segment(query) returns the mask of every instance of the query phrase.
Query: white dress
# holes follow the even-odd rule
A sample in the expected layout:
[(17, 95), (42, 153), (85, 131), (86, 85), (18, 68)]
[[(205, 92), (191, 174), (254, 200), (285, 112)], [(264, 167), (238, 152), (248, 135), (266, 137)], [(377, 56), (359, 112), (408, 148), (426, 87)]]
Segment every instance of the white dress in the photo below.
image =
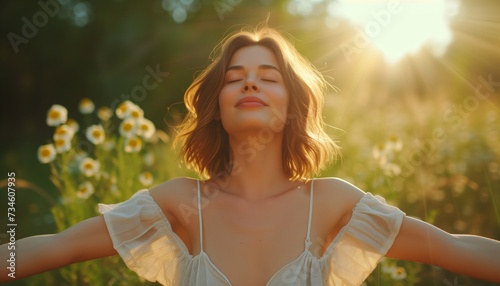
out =
[[(164, 285), (190, 285), (227, 286), (231, 285), (229, 279), (214, 264), (203, 249), (203, 243), (199, 254), (191, 255), (181, 239), (173, 231), (167, 218), (147, 190), (140, 190), (127, 201), (112, 205), (99, 204), (99, 210), (104, 216), (114, 247), (129, 268), (148, 281), (156, 281)], [(386, 204), (382, 197), (366, 193), (355, 206), (351, 219), (341, 230), (328, 247), (321, 258), (316, 257), (308, 250), (311, 244), (310, 234), (313, 200), (313, 181), (311, 185), (310, 198), (309, 218), (304, 252), (294, 260), (277, 271), (270, 279), (266, 285), (271, 286), (297, 285), (306, 286), (326, 285), (331, 286), (358, 286), (367, 278), (392, 245), (396, 237), (405, 214), (395, 207)], [(203, 242), (202, 219), (200, 204), (200, 183), (198, 182), (198, 211), (200, 223), (200, 241)]]

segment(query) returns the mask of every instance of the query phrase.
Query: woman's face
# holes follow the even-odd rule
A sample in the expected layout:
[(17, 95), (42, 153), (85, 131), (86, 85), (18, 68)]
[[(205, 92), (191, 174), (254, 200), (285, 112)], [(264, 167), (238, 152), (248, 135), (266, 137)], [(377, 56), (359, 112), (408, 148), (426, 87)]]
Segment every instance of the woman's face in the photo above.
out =
[(229, 135), (233, 134), (250, 132), (271, 131), (275, 133), (282, 132), (286, 118), (289, 98), (279, 66), (274, 53), (268, 48), (258, 45), (252, 45), (237, 50), (233, 55), (227, 68), (224, 80), (224, 84), (219, 96), (220, 117), (223, 127)]

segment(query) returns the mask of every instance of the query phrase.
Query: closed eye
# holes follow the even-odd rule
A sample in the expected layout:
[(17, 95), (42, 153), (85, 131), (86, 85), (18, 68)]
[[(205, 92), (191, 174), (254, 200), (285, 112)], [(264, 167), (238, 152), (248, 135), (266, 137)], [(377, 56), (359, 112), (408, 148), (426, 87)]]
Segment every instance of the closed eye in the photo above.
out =
[(243, 80), (241, 79), (233, 79), (235, 80), (230, 80), (226, 82), (228, 83), (233, 83)]
[(271, 79), (262, 79), (262, 81), (270, 82), (274, 82), (274, 83), (278, 81)]

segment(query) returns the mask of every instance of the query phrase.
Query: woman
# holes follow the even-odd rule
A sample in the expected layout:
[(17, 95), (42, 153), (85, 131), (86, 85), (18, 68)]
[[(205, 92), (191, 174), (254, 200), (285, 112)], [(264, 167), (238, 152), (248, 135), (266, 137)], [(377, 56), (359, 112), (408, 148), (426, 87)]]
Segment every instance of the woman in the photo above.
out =
[[(241, 31), (225, 39), (219, 47), (220, 54), (204, 72), (199, 75), (184, 95), (189, 114), (180, 128), (181, 153), (187, 164), (207, 179), (203, 181), (186, 178), (176, 178), (148, 190), (139, 191), (129, 200), (117, 205), (99, 205), (103, 215), (86, 220), (58, 234), (26, 238), (17, 242), (18, 278), (60, 267), (71, 263), (119, 254), (130, 268), (146, 279), (169, 285), (361, 285), (383, 256), (432, 264), (452, 271), (486, 280), (500, 282), (500, 242), (477, 236), (449, 234), (424, 222), (406, 216), (397, 208), (387, 205), (383, 199), (363, 192), (345, 181), (335, 178), (310, 179), (311, 175), (318, 171), (338, 153), (338, 148), (322, 130), (321, 101), (326, 86), (323, 78), (291, 45), (280, 33), (268, 28), (252, 31)], [(8, 281), (6, 267), (2, 267), (1, 281)], [(6, 257), (6, 245), (1, 248), (1, 257)]]

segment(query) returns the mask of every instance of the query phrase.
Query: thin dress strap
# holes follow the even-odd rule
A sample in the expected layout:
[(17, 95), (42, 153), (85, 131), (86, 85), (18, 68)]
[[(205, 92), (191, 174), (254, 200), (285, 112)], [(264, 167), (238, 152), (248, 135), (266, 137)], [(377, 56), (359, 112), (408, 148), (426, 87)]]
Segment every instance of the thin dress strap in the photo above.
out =
[(314, 182), (314, 177), (311, 182), (310, 196), (309, 213), (308, 221), (307, 234), (305, 244), (305, 248), (308, 249), (312, 243), (310, 239), (310, 233), (312, 216), (313, 204), (313, 200)]
[(202, 222), (201, 203), (200, 185), (200, 181), (198, 179), (197, 182), (197, 187), (198, 205), (199, 223), (200, 242), (200, 248), (201, 248), (200, 252), (203, 252), (203, 233)]

